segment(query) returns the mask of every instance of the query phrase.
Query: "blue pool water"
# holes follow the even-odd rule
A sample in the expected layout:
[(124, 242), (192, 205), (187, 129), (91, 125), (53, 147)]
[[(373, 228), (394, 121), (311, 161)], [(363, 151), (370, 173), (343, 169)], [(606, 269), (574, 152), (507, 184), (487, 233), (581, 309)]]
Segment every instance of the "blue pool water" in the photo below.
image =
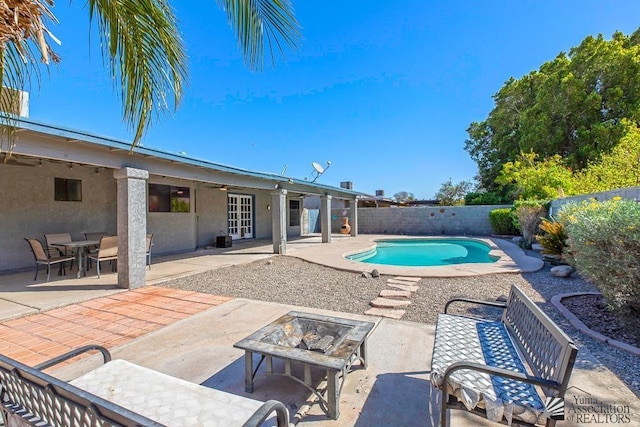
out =
[(405, 239), (401, 240), (378, 240), (374, 249), (348, 256), (347, 259), (366, 263), (403, 266), (438, 266), (467, 263), (494, 263), (499, 257), (489, 255), (490, 249), (489, 245), (477, 240), (467, 239)]

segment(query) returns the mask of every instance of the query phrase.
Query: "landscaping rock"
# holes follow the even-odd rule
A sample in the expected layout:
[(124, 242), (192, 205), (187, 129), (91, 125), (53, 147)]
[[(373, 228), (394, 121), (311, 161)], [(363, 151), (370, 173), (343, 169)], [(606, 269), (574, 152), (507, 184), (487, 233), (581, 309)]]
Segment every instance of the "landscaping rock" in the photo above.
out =
[(375, 278), (380, 277), (380, 274), (378, 270), (377, 269), (373, 269), (371, 273), (371, 276)]
[(361, 277), (366, 278), (370, 278), (372, 277), (370, 273), (366, 272), (362, 272), (361, 275)]
[(567, 265), (561, 265), (553, 267), (550, 270), (551, 274), (557, 277), (569, 277), (573, 273), (573, 269), (571, 266)]

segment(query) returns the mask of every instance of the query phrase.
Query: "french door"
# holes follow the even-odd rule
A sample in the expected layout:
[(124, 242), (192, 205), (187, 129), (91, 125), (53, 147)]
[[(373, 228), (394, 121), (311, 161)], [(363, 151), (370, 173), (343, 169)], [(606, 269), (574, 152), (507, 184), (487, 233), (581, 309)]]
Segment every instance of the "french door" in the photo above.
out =
[(228, 194), (228, 233), (233, 239), (252, 238), (254, 234), (253, 227), (253, 197), (246, 195)]

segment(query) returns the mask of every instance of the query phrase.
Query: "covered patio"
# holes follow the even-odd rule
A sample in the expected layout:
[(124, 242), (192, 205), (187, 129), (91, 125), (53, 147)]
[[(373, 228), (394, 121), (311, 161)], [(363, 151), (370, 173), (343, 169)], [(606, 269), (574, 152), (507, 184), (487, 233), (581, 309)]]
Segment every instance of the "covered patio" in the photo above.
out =
[(196, 249), (215, 246), (219, 237), (233, 240), (270, 239), (272, 253), (285, 254), (289, 240), (305, 233), (304, 198), (312, 196), (321, 198), (320, 225), (323, 243), (330, 243), (332, 230), (331, 205), (333, 199), (344, 201), (351, 205), (351, 235), (357, 235), (357, 202), (358, 192), (276, 174), (256, 172), (144, 147), (132, 151), (129, 143), (70, 129), (50, 125), (26, 118), (16, 119), (17, 137), (13, 155), (0, 164), (0, 180), (12, 183), (4, 188), (2, 210), (3, 226), (0, 236), (0, 250), (4, 255), (0, 261), (0, 271), (25, 269), (33, 265), (33, 258), (23, 238), (41, 238), (45, 233), (70, 233), (73, 240), (84, 240), (86, 233), (101, 233), (118, 236), (118, 285), (126, 289), (144, 285), (146, 235), (154, 234), (153, 253), (158, 254), (186, 253)]

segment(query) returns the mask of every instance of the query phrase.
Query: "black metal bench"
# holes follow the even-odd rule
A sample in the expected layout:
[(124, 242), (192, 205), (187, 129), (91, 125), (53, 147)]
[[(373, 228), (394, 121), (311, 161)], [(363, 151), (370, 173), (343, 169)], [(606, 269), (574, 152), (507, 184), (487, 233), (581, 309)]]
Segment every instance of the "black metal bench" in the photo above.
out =
[[(100, 346), (85, 346), (31, 368), (0, 353), (0, 412), (5, 426), (101, 427), (105, 426), (164, 426), (154, 416), (158, 409), (170, 412), (174, 420), (171, 425), (226, 425), (258, 426), (269, 419), (280, 427), (290, 426), (288, 410), (279, 401), (271, 400), (264, 403), (191, 383), (120, 360), (111, 361), (111, 356), (108, 350)], [(104, 364), (70, 383), (58, 379), (41, 371), (92, 349), (102, 352)], [(144, 389), (142, 395), (135, 390), (123, 390), (128, 383)], [(130, 408), (145, 408), (146, 412), (134, 410)], [(133, 394), (139, 399), (130, 399)], [(212, 415), (216, 417), (201, 419)], [(276, 420), (272, 419), (274, 411)], [(74, 382), (83, 386), (75, 386)], [(118, 380), (118, 376), (125, 378)]]
[[(564, 416), (564, 396), (577, 353), (577, 348), (573, 342), (545, 313), (516, 286), (512, 286), (507, 302), (491, 302), (457, 298), (449, 301), (445, 306), (444, 313), (438, 316), (431, 368), (431, 382), (434, 387), (441, 390), (441, 426), (447, 426), (447, 409), (465, 409), (490, 420), (506, 424), (510, 423), (528, 426), (544, 424), (551, 427)], [(447, 313), (451, 303), (462, 302), (502, 308), (503, 314), (500, 322)]]

